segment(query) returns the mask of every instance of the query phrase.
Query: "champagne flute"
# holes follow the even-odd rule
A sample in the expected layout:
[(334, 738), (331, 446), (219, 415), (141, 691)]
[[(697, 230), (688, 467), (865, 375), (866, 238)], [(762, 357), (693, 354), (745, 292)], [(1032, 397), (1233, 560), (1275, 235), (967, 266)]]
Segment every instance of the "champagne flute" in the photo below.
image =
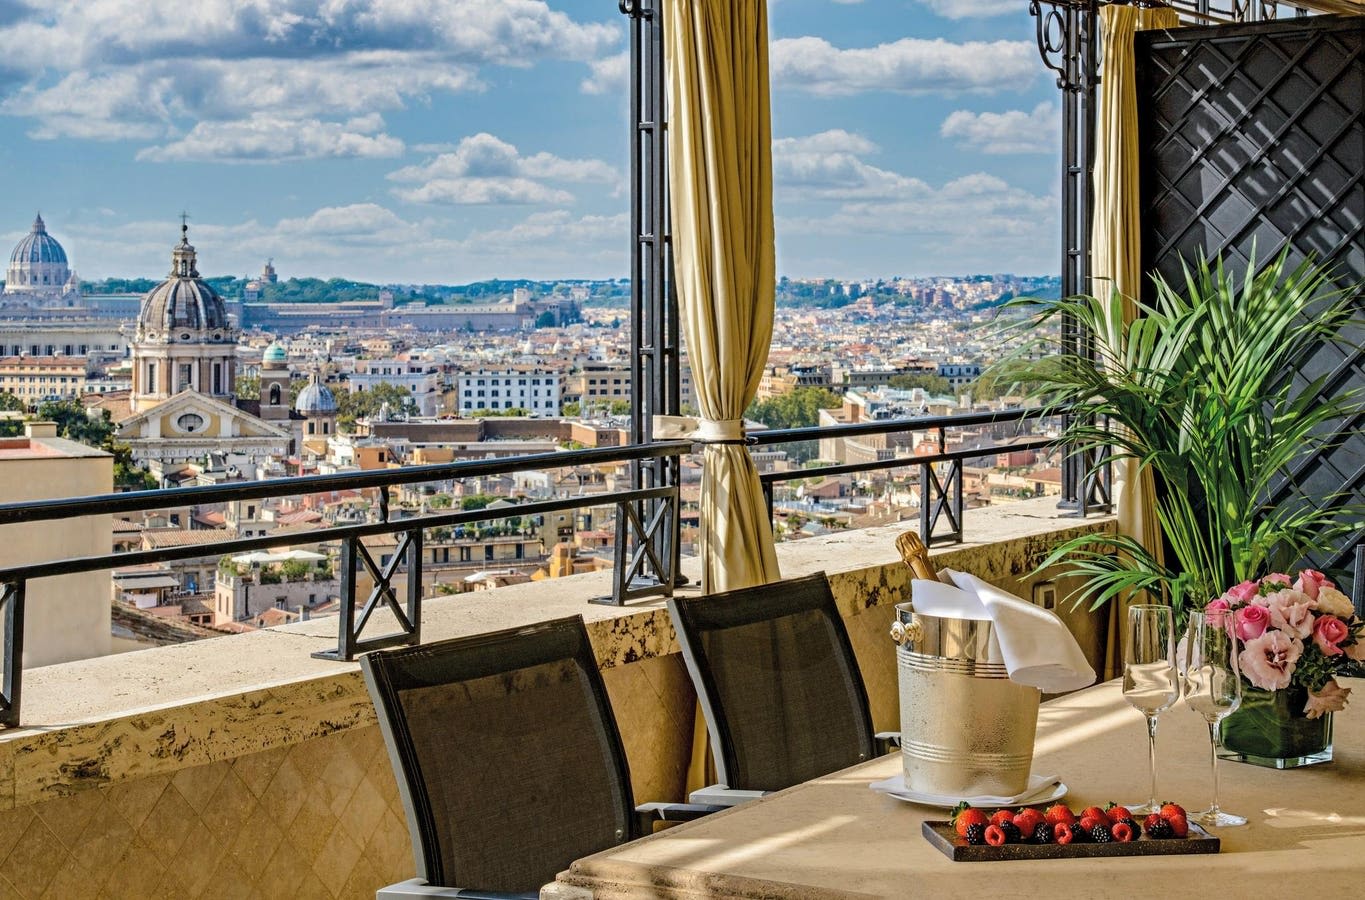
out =
[(1213, 791), (1212, 805), (1206, 810), (1192, 814), (1192, 818), (1204, 825), (1217, 826), (1235, 826), (1247, 824), (1245, 817), (1221, 811), (1218, 799), (1218, 724), (1222, 719), (1236, 710), (1241, 704), (1241, 681), (1236, 642), (1231, 630), (1232, 618), (1230, 613), (1215, 611), (1211, 613), (1191, 613), (1186, 654), (1184, 693), (1186, 704), (1205, 719), (1209, 729)]
[(1128, 703), (1146, 716), (1149, 743), (1150, 797), (1148, 802), (1128, 807), (1134, 813), (1158, 812), (1156, 754), (1157, 717), (1178, 700), (1180, 687), (1176, 672), (1171, 608), (1163, 605), (1137, 604), (1129, 608), (1124, 655), (1123, 694)]

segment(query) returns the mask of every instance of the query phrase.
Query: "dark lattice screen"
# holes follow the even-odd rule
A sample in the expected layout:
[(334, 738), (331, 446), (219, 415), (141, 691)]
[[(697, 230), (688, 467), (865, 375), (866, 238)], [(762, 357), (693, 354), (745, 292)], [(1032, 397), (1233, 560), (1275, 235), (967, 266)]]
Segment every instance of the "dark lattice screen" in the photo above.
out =
[[(1201, 249), (1211, 258), (1220, 253), (1231, 270), (1245, 269), (1254, 240), (1258, 259), (1263, 262), (1289, 246), (1293, 265), (1308, 255), (1336, 264), (1342, 287), (1365, 282), (1365, 26), (1360, 18), (1321, 17), (1241, 26), (1199, 27), (1138, 35), (1137, 49), (1144, 202), (1143, 265), (1179, 282), (1181, 253), (1191, 259)], [(1281, 496), (1296, 495), (1309, 503), (1345, 486), (1365, 502), (1365, 420), (1343, 423), (1340, 443), (1307, 461), (1278, 490)], [(1328, 373), (1327, 393), (1365, 387), (1365, 333), (1357, 330), (1335, 345), (1308, 349), (1295, 376), (1300, 386)], [(1353, 538), (1310, 562), (1320, 569), (1350, 572), (1352, 546), (1365, 538), (1365, 526)], [(1356, 297), (1365, 314), (1365, 294)]]

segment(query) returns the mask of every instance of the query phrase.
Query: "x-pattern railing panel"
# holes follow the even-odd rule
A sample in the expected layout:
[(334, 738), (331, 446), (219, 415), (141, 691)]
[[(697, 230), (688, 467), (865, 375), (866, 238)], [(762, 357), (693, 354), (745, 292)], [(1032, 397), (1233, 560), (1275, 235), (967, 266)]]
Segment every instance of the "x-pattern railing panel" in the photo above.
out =
[[(1261, 264), (1288, 247), (1292, 264), (1309, 257), (1336, 265), (1335, 284), (1343, 289), (1365, 281), (1365, 47), (1359, 21), (1299, 19), (1272, 24), (1192, 29), (1140, 36), (1138, 42), (1145, 223), (1144, 268), (1179, 280), (1181, 254), (1190, 260), (1200, 249), (1210, 258), (1221, 255), (1234, 272), (1248, 265), (1253, 240)], [(1330, 446), (1300, 462), (1271, 492), (1268, 502), (1311, 503), (1336, 495), (1365, 502), (1365, 416), (1341, 423)], [(1291, 385), (1300, 392), (1315, 384), (1323, 397), (1365, 386), (1365, 334), (1353, 329), (1333, 343), (1305, 349)], [(1363, 531), (1306, 561), (1320, 568), (1351, 569), (1353, 548), (1365, 536)]]

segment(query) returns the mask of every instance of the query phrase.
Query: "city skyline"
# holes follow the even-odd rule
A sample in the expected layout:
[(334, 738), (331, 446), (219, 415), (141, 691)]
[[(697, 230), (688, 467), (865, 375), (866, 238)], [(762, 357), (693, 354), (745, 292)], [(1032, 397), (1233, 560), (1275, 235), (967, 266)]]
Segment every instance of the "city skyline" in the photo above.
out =
[[(10, 174), (0, 218), (0, 241), (17, 241), (40, 208), (83, 278), (157, 276), (186, 207), (205, 273), (251, 275), (271, 256), (284, 277), (339, 277), (377, 283), (461, 284), (493, 278), (617, 278), (627, 272), (625, 25), (613, 1), (534, 0), (331, 4), (325, 14), (302, 0), (202, 3), (196, 16), (176, 15), (182, 4), (96, 0), (78, 7), (47, 8), (23, 0), (0, 13), (0, 162)], [(1057, 257), (1057, 93), (1032, 44), (1033, 22), (1021, 6), (990, 1), (777, 0), (770, 5), (778, 270), (793, 278), (859, 279), (975, 272), (1053, 273)]]

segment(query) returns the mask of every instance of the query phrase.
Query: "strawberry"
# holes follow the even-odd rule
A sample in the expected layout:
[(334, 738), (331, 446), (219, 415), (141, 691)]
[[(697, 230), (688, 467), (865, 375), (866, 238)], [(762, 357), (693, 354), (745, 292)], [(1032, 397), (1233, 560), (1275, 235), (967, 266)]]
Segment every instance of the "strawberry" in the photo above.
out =
[(1007, 823), (1012, 823), (1014, 819), (1014, 814), (1010, 811), (1006, 809), (1000, 809), (990, 817), (989, 821), (991, 825), (998, 826)]
[(1179, 805), (1169, 801), (1164, 801), (1158, 811), (1163, 818), (1175, 815), (1187, 817), (1187, 813), (1185, 809)]
[(1044, 818), (1049, 824), (1055, 825), (1061, 823), (1069, 824), (1077, 820), (1074, 814), (1065, 804), (1057, 803), (1045, 809)]
[(1083, 820), (1086, 818), (1095, 818), (1099, 823), (1108, 824), (1110, 821), (1108, 813), (1104, 810), (1097, 806), (1090, 806), (1083, 810), (1080, 814), (1079, 818)]
[(1088, 832), (1098, 825), (1103, 825), (1107, 827), (1109, 823), (1107, 818), (1098, 818), (1092, 815), (1087, 814), (1080, 818), (1079, 823), (1082, 829)]
[(1111, 833), (1114, 841), (1121, 843), (1131, 842), (1135, 837), (1133, 828), (1128, 823), (1129, 819), (1125, 821), (1121, 820), (1116, 823), (1112, 826)]
[(967, 828), (975, 823), (984, 827), (990, 821), (984, 812), (968, 805), (964, 802), (955, 808), (952, 820), (958, 835), (965, 837)]
[(1116, 822), (1123, 819), (1133, 819), (1134, 817), (1127, 807), (1110, 802), (1106, 807), (1106, 812), (1112, 822)]
[(1007, 840), (1005, 832), (999, 826), (992, 824), (987, 827), (985, 831), (985, 839), (986, 843), (992, 846), (1001, 846), (1005, 844)]
[(1144, 831), (1150, 831), (1153, 825), (1163, 819), (1159, 813), (1154, 812), (1145, 817), (1145, 819), (1141, 822)]
[(1066, 845), (1072, 843), (1075, 838), (1075, 835), (1071, 827), (1070, 823), (1062, 823), (1061, 822), (1053, 824), (1055, 842), (1059, 845)]
[(1163, 816), (1164, 820), (1171, 826), (1174, 836), (1178, 838), (1187, 838), (1189, 830), (1188, 822), (1186, 816), (1182, 814), (1177, 815)]
[(1012, 823), (1025, 835), (1032, 835), (1035, 830), (1037, 825), (1044, 822), (1044, 818), (1036, 809), (1030, 808), (1022, 808), (1015, 816)]

